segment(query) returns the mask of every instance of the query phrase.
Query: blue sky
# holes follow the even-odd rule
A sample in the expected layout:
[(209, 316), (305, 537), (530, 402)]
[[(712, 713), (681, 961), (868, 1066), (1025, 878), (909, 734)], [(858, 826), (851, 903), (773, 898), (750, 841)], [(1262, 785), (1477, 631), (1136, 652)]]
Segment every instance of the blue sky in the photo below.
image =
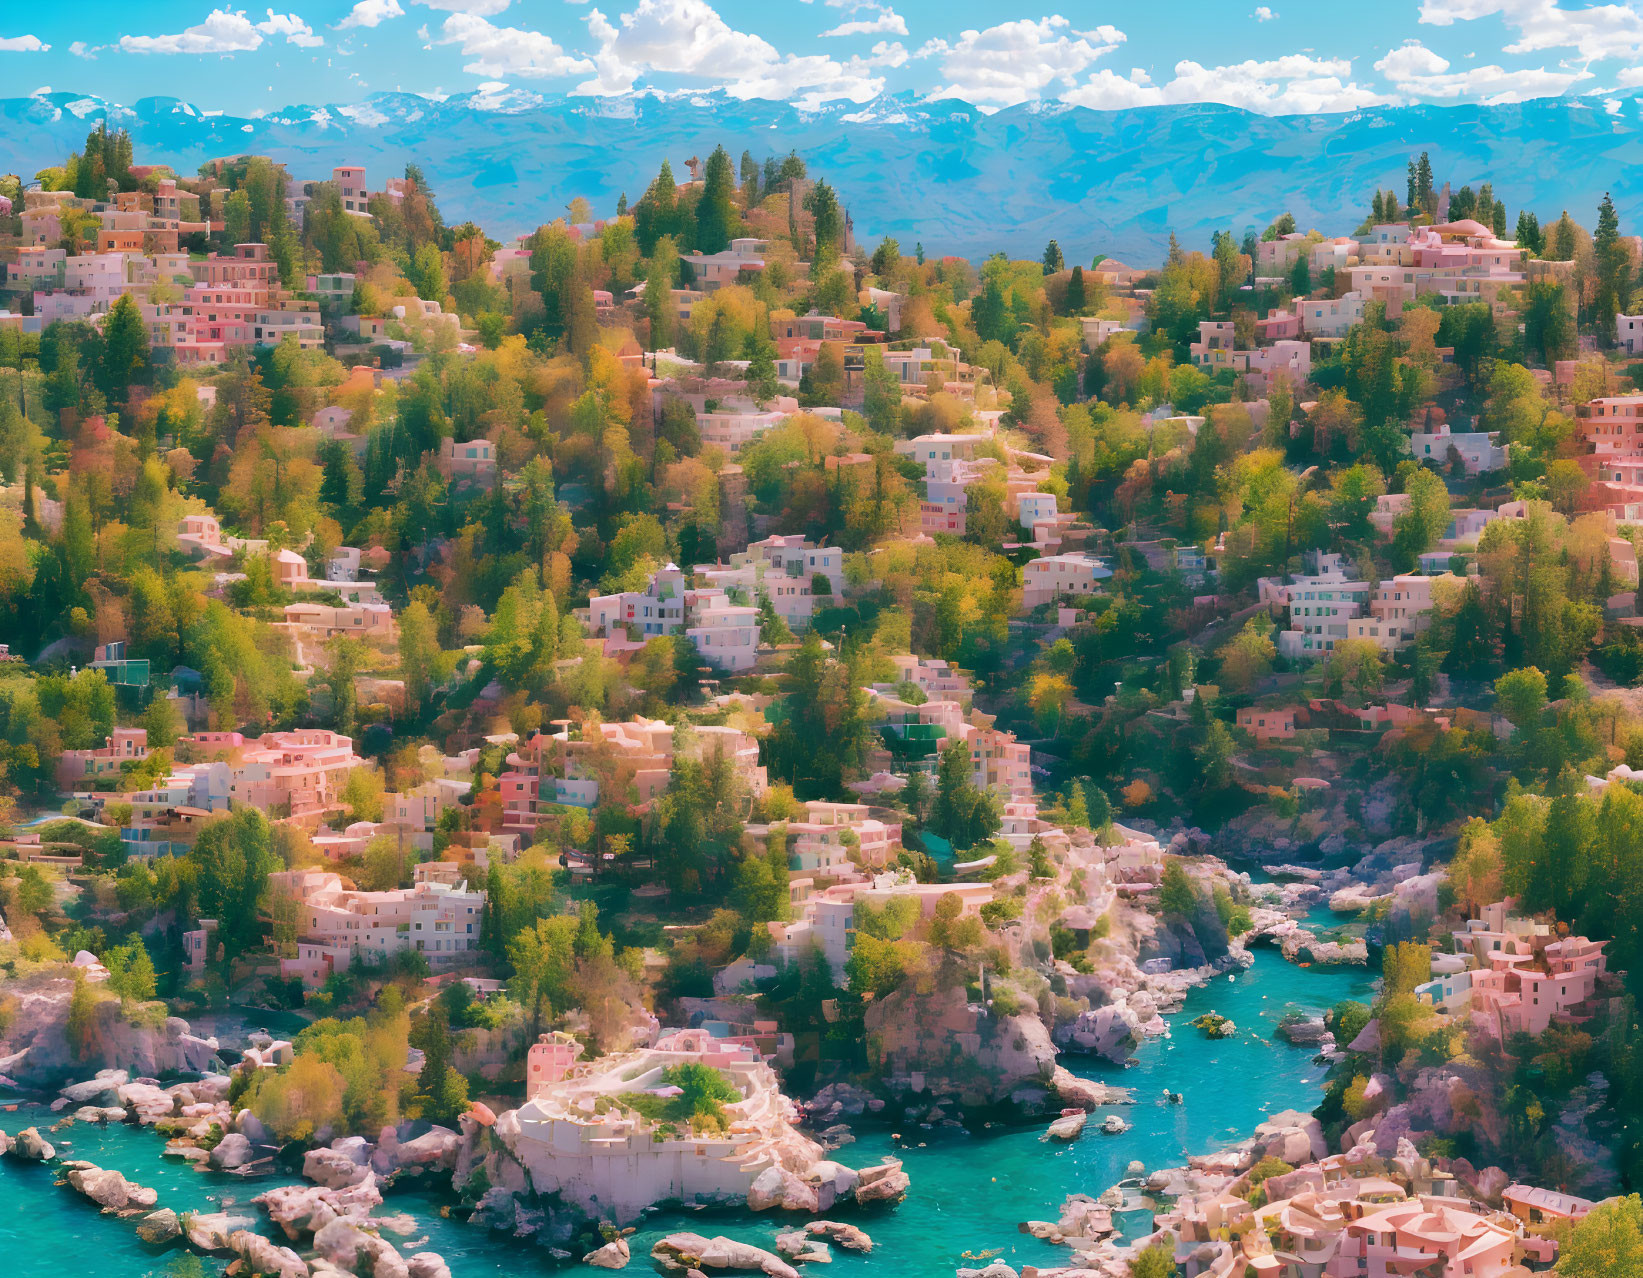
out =
[(1028, 101), (1064, 101), (1099, 108), (1213, 100), (1272, 114), (1347, 110), (1386, 104), (1512, 101), (1570, 93), (1612, 101), (1643, 93), (1643, 8), (1621, 3), (1569, 8), (1550, 0), (1393, 0), (1303, 5), (1296, 0), (1169, 0), (1125, 6), (1083, 2), (1043, 8), (948, 0), (283, 0), (274, 8), (215, 7), (209, 0), (84, 0), (59, 6), (6, 0), (0, 4), (0, 77), (13, 94), (52, 90), (92, 93), (127, 104), (147, 95), (179, 96), (206, 110), (247, 116), (293, 104), (353, 104), (383, 90), (438, 95), (484, 90), (480, 97), (517, 102), (524, 93), (614, 95), (636, 91), (722, 88), (743, 98), (865, 101), (883, 92), (960, 97), (988, 110)]

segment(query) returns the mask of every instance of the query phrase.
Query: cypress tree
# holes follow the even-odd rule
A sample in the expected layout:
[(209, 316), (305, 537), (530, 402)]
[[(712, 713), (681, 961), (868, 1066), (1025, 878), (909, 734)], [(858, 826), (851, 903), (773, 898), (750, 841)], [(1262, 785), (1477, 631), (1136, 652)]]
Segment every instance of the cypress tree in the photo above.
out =
[(703, 192), (697, 210), (697, 246), (701, 252), (711, 254), (725, 250), (738, 229), (738, 220), (734, 203), (735, 177), (729, 155), (721, 146), (714, 149), (706, 164)]

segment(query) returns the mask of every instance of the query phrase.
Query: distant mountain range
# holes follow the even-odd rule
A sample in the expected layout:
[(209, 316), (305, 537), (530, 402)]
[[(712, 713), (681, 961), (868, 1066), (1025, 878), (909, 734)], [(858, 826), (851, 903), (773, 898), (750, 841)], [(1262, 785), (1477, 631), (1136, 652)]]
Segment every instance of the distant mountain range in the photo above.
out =
[(683, 161), (719, 145), (760, 157), (793, 149), (838, 188), (863, 243), (893, 234), (906, 252), (921, 241), (928, 253), (980, 257), (997, 250), (1036, 257), (1054, 236), (1072, 263), (1100, 252), (1146, 264), (1158, 260), (1172, 230), (1188, 247), (1206, 247), (1212, 230), (1260, 228), (1287, 208), (1303, 226), (1345, 234), (1361, 221), (1376, 186), (1402, 189), (1410, 154), (1429, 150), (1437, 178), (1459, 185), (1490, 180), (1511, 211), (1530, 206), (1545, 222), (1566, 207), (1587, 226), (1605, 189), (1613, 192), (1627, 232), (1643, 228), (1643, 116), (1637, 104), (1560, 97), (1513, 105), (1387, 108), (1336, 115), (1268, 117), (1212, 103), (1115, 111), (1037, 104), (986, 114), (961, 101), (920, 101), (907, 94), (804, 111), (789, 103), (739, 100), (718, 93), (597, 99), (480, 92), (434, 101), (407, 94), (380, 94), (353, 106), (295, 106), (255, 119), (205, 113), (176, 98), (144, 98), (131, 108), (71, 92), (0, 100), (0, 169), (27, 177), (76, 150), (99, 117), (131, 130), (138, 158), (192, 172), (206, 159), (248, 152), (270, 154), (299, 178), (328, 177), (334, 164), (364, 163), (373, 186), (411, 160), (423, 167), (447, 220), (473, 218), (494, 235), (508, 236), (552, 219), (578, 194), (606, 213), (622, 191), (637, 200), (665, 155), (683, 177)]

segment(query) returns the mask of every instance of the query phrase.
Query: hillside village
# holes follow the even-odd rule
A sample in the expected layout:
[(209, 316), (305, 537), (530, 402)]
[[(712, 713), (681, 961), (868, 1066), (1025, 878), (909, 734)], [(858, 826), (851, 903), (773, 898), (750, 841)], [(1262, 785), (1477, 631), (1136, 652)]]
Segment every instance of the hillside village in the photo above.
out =
[[(435, 1253), (400, 1256), (374, 1212), (397, 1176), (437, 1175), (469, 1224), (596, 1267), (629, 1263), (628, 1234), (663, 1205), (786, 1213), (776, 1249), (675, 1231), (651, 1253), (664, 1269), (751, 1268), (778, 1275), (854, 1250), (917, 1182), (904, 1132), (1052, 1121), (1051, 1141), (1123, 1134), (1135, 1096), (1080, 1069), (1132, 1061), (1159, 1038), (1232, 1037), (1230, 1019), (1176, 1015), (1259, 961), (1380, 974), (1374, 998), (1282, 1021), (1269, 1046), (1328, 1066), (1316, 1111), (1277, 1113), (1246, 1141), (1090, 1189), (1022, 1233), (1068, 1250), (1063, 1275), (1584, 1274), (1619, 1229), (1643, 1266), (1643, 1077), (1633, 1001), (1643, 969), (1643, 614), (1643, 246), (1604, 201), (1588, 229), (1566, 210), (1508, 210), (1483, 174), (1456, 188), (1418, 155), (1351, 227), (1230, 229), (1154, 264), (936, 257), (920, 245), (858, 244), (848, 209), (798, 155), (690, 158), (611, 210), (572, 198), (566, 215), (508, 243), (445, 221), (421, 172), (301, 174), (254, 155), (172, 173), (100, 126), (66, 164), (0, 186), (0, 1079), (70, 1122), (155, 1126), (171, 1155), (229, 1172), (293, 1159), (308, 1181), (257, 1199), (282, 1241), (226, 1214), (182, 1219), (116, 1172), (64, 1162), (71, 1186), (109, 1208), (144, 1207), (138, 1230), (260, 1273), (450, 1274)], [(293, 1018), (289, 1036), (192, 1032), (250, 1008)], [(852, 1123), (894, 1126), (898, 1156), (851, 1160)], [(0, 1148), (50, 1161), (52, 1115)], [(959, 1274), (1018, 1275), (954, 1241)]]

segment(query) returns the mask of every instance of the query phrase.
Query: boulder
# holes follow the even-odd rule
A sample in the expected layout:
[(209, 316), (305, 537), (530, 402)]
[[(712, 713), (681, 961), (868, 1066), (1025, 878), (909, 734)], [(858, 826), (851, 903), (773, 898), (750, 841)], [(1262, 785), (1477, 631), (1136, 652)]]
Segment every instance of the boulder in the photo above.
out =
[(796, 1263), (831, 1263), (832, 1258), (830, 1250), (826, 1244), (812, 1238), (802, 1230), (778, 1234), (776, 1241), (777, 1250), (783, 1255)]
[(829, 1114), (832, 1118), (841, 1115), (854, 1117), (860, 1115), (873, 1105), (875, 1098), (868, 1093), (848, 1083), (841, 1082), (827, 1085), (818, 1091), (806, 1107), (812, 1115)]
[(910, 1178), (902, 1169), (901, 1160), (887, 1159), (884, 1163), (860, 1170), (860, 1180), (856, 1188), (855, 1196), (857, 1203), (898, 1202), (904, 1197), (910, 1185)]
[(783, 1193), (780, 1205), (783, 1210), (814, 1214), (820, 1210), (818, 1190), (816, 1186), (808, 1183), (796, 1175), (789, 1173), (784, 1177)]
[(384, 1128), (376, 1151), (371, 1158), (372, 1168), (383, 1176), (405, 1168), (454, 1168), (461, 1139), (460, 1134), (444, 1127), (435, 1126), (422, 1135), (407, 1141), (400, 1141), (392, 1128)]
[(761, 1272), (772, 1278), (798, 1278), (797, 1271), (777, 1254), (720, 1235), (710, 1239), (697, 1234), (682, 1232), (668, 1235), (653, 1246), (651, 1256), (662, 1268), (672, 1271), (694, 1269), (704, 1271)]
[(294, 1252), (249, 1230), (241, 1229), (233, 1232), (228, 1239), (229, 1249), (240, 1256), (252, 1273), (268, 1278), (309, 1278), (309, 1266)]
[(625, 1267), (631, 1259), (630, 1246), (625, 1238), (618, 1237), (582, 1257), (585, 1263), (597, 1267), (608, 1269), (620, 1269)]
[(1311, 1115), (1291, 1110), (1273, 1115), (1256, 1127), (1254, 1140), (1255, 1146), (1262, 1156), (1273, 1156), (1296, 1167), (1326, 1157), (1328, 1150), (1319, 1121)]
[(368, 1232), (352, 1220), (338, 1217), (325, 1225), (314, 1236), (313, 1247), (321, 1257), (353, 1273), (370, 1273), (373, 1278), (409, 1278), (408, 1267), (392, 1245), (378, 1235)]
[(1113, 1225), (1111, 1208), (1084, 1194), (1072, 1194), (1064, 1200), (1056, 1227), (1063, 1237), (1075, 1239), (1095, 1239), (1105, 1237), (1113, 1232)]
[(1473, 1188), (1479, 1198), (1489, 1202), (1498, 1202), (1502, 1193), (1511, 1184), (1511, 1179), (1503, 1169), (1495, 1166), (1489, 1166), (1478, 1171), (1473, 1182)]
[(1276, 1036), (1293, 1045), (1318, 1045), (1328, 1033), (1321, 1015), (1308, 1017), (1287, 1017), (1278, 1024), (1275, 1031)]
[(127, 1115), (123, 1108), (116, 1106), (99, 1106), (85, 1105), (78, 1108), (71, 1117), (70, 1121), (88, 1123), (103, 1124), (124, 1122)]
[(1082, 1012), (1059, 1036), (1070, 1050), (1088, 1053), (1121, 1065), (1130, 1058), (1141, 1037), (1139, 1016), (1127, 1006), (1121, 995), (1118, 1000), (1105, 1006)]
[(886, 1085), (910, 1093), (912, 1076), (922, 1074), (921, 1100), (950, 1097), (966, 1105), (979, 1106), (1001, 1102), (1021, 1088), (1035, 1089), (1041, 1098), (1053, 1070), (1057, 1050), (1037, 1012), (997, 1017), (985, 1016), (972, 1007), (963, 981), (955, 980), (925, 992), (912, 981), (868, 1005), (864, 1023), (873, 1063), (885, 1076)]
[(220, 1170), (233, 1170), (244, 1166), (252, 1160), (254, 1155), (250, 1141), (244, 1135), (237, 1132), (225, 1134), (210, 1152), (210, 1163)]
[(847, 1223), (823, 1220), (810, 1222), (804, 1228), (812, 1236), (821, 1237), (846, 1250), (864, 1253), (872, 1252), (873, 1243), (867, 1233), (858, 1227)]
[(818, 1211), (828, 1211), (838, 1202), (852, 1195), (860, 1179), (857, 1170), (831, 1160), (819, 1160), (805, 1169), (801, 1178), (815, 1190)]
[(1057, 1065), (1052, 1075), (1051, 1089), (1065, 1107), (1075, 1106), (1090, 1110), (1113, 1104), (1133, 1103), (1133, 1091), (1077, 1076), (1063, 1066)]
[(1050, 1123), (1046, 1133), (1048, 1139), (1059, 1142), (1072, 1142), (1082, 1135), (1088, 1120), (1088, 1113), (1081, 1109), (1073, 1113), (1063, 1116)]
[(13, 1139), (9, 1152), (13, 1156), (21, 1159), (33, 1161), (49, 1161), (55, 1158), (56, 1152), (52, 1144), (45, 1139), (34, 1126), (30, 1126), (19, 1131)]
[(149, 1125), (172, 1115), (174, 1107), (174, 1097), (152, 1081), (134, 1080), (117, 1088), (118, 1103), (127, 1110), (135, 1113), (140, 1124)]
[(129, 1208), (154, 1208), (157, 1202), (157, 1191), (129, 1181), (118, 1171), (85, 1165), (69, 1169), (66, 1178), (71, 1187), (108, 1210), (119, 1211)]
[(70, 1103), (78, 1105), (107, 1102), (115, 1096), (119, 1087), (130, 1081), (129, 1072), (122, 1069), (100, 1070), (93, 1079), (61, 1088), (58, 1095)]
[(959, 1268), (956, 1272), (958, 1278), (1019, 1278), (1017, 1271), (1012, 1267), (1000, 1261), (995, 1261), (982, 1268)]
[(1101, 1126), (1102, 1132), (1109, 1135), (1124, 1134), (1129, 1128), (1129, 1124), (1122, 1118), (1115, 1114), (1106, 1116), (1103, 1120)]
[(436, 1253), (423, 1251), (413, 1254), (405, 1259), (405, 1263), (409, 1278), (451, 1278), (451, 1272), (448, 1264)]
[(338, 1149), (333, 1146), (310, 1149), (304, 1155), (302, 1174), (304, 1178), (324, 1187), (338, 1189), (355, 1185), (372, 1176), (372, 1169), (367, 1161), (356, 1161), (349, 1150)]
[(180, 1219), (189, 1244), (198, 1250), (208, 1252), (228, 1252), (233, 1250), (229, 1239), (235, 1232), (254, 1229), (256, 1222), (252, 1218), (220, 1212), (216, 1213), (188, 1213)]
[(295, 1239), (318, 1231), (333, 1220), (342, 1217), (365, 1219), (382, 1200), (373, 1176), (367, 1171), (364, 1179), (357, 1184), (340, 1189), (300, 1185), (278, 1186), (252, 1200), (264, 1208), (272, 1221), (280, 1225), (289, 1238)]
[(756, 1177), (749, 1188), (747, 1203), (750, 1210), (757, 1212), (767, 1210), (779, 1206), (785, 1185), (785, 1171), (776, 1165), (767, 1168)]
[(250, 1109), (242, 1109), (233, 1117), (234, 1130), (243, 1135), (254, 1145), (271, 1145), (275, 1142), (265, 1126)]
[(181, 1225), (177, 1213), (169, 1208), (154, 1211), (143, 1217), (136, 1226), (137, 1235), (145, 1242), (152, 1244), (162, 1244), (177, 1238), (181, 1232)]

